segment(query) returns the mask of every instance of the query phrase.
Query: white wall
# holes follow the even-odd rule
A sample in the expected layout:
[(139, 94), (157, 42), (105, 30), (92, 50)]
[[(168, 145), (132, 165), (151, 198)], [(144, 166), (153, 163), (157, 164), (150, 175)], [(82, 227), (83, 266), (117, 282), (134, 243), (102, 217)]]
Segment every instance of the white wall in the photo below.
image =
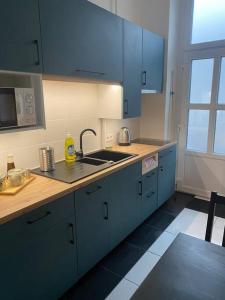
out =
[(55, 149), (55, 155), (57, 160), (63, 159), (64, 155), (64, 141), (66, 132), (71, 132), (75, 138), (76, 148), (79, 148), (79, 134), (82, 129), (89, 127), (95, 129), (97, 133), (97, 137), (91, 136), (84, 138), (84, 150), (89, 151), (94, 150), (100, 147), (101, 139), (101, 135), (100, 121), (97, 117), (97, 105), (98, 101), (97, 96), (97, 86), (93, 84), (73, 83), (69, 82), (49, 81), (43, 81), (44, 100), (46, 116), (46, 130), (42, 129), (16, 132), (2, 133), (0, 135), (0, 168), (5, 169), (7, 153), (13, 153), (15, 158), (16, 167), (31, 168), (39, 166), (38, 148), (45, 145), (52, 145)]
[[(26, 131), (2, 133), (0, 135), (0, 170), (6, 168), (6, 158), (8, 153), (13, 153), (15, 158), (16, 167), (33, 168), (39, 165), (38, 148), (42, 146), (49, 145), (54, 147), (55, 151), (56, 160), (62, 160), (64, 157), (64, 141), (66, 132), (71, 132), (75, 140), (75, 148), (79, 149), (79, 135), (82, 130), (89, 127), (94, 129), (97, 133), (97, 137), (91, 134), (87, 134), (84, 138), (84, 151), (89, 152), (101, 148), (101, 122), (98, 116), (98, 84), (55, 81), (43, 81), (44, 100), (46, 117), (46, 129), (30, 130)], [(114, 143), (116, 143), (117, 134), (121, 126), (126, 125), (130, 127), (134, 138), (139, 136), (139, 125), (138, 120), (128, 121), (119, 121), (121, 120), (112, 121), (108, 120), (106, 123), (106, 131), (112, 133)]]

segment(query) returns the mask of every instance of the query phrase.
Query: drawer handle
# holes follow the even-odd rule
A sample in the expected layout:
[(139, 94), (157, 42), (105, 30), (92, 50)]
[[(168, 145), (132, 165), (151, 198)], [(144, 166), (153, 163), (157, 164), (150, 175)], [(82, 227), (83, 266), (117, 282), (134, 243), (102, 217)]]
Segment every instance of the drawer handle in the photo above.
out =
[(71, 222), (69, 225), (69, 226), (71, 230), (71, 234), (72, 238), (70, 241), (70, 243), (74, 245), (75, 244), (74, 239), (74, 226)]
[(142, 85), (146, 85), (147, 83), (147, 72), (145, 71), (143, 71), (142, 76)]
[(34, 220), (31, 220), (27, 221), (27, 225), (28, 223), (30, 225), (35, 223), (45, 218), (51, 214), (50, 210), (49, 212), (48, 210), (45, 214)]
[(97, 188), (95, 190), (89, 191), (86, 192), (87, 195), (90, 195), (95, 193), (101, 189), (103, 188), (101, 186), (97, 186)]
[(104, 202), (105, 213), (104, 218), (106, 220), (110, 219), (109, 218), (108, 204), (107, 202)]
[(143, 186), (142, 181), (139, 181), (139, 195), (142, 196), (143, 192)]
[(156, 192), (152, 192), (149, 196), (148, 194), (147, 197), (148, 199), (152, 197), (155, 193)]
[(101, 76), (107, 75), (105, 74), (107, 73), (94, 71), (81, 69), (76, 69), (76, 72), (80, 72), (85, 73), (95, 74)]
[(147, 178), (150, 178), (154, 176), (155, 174), (155, 172), (152, 173), (148, 175), (147, 174)]
[(33, 40), (33, 42), (36, 48), (37, 54), (37, 60), (35, 61), (35, 65), (38, 66), (40, 65), (40, 56), (39, 45), (39, 41), (37, 40)]

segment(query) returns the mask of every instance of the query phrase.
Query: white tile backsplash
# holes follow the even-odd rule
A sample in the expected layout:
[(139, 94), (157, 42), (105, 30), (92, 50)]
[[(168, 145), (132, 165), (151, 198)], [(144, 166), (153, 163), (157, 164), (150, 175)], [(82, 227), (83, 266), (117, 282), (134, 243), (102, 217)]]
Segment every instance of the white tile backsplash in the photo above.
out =
[[(6, 159), (8, 153), (13, 153), (15, 158), (16, 167), (29, 168), (33, 168), (39, 165), (38, 148), (45, 145), (49, 145), (54, 147), (56, 160), (62, 160), (64, 157), (64, 141), (66, 132), (70, 132), (73, 136), (75, 140), (75, 148), (79, 150), (79, 136), (81, 131), (86, 128), (92, 128), (97, 132), (97, 137), (90, 134), (84, 138), (84, 151), (87, 152), (93, 151), (102, 147), (101, 140), (101, 122), (98, 116), (98, 85), (90, 83), (67, 82), (57, 81), (50, 81), (44, 80), (43, 85), (46, 125), (46, 129), (29, 130), (25, 131), (0, 133), (0, 169), (6, 170)], [(122, 126), (128, 126), (131, 130), (133, 138), (139, 136), (139, 119), (132, 119), (130, 120), (106, 120), (107, 127), (107, 131), (113, 134), (114, 140), (114, 145), (117, 141), (117, 133)]]

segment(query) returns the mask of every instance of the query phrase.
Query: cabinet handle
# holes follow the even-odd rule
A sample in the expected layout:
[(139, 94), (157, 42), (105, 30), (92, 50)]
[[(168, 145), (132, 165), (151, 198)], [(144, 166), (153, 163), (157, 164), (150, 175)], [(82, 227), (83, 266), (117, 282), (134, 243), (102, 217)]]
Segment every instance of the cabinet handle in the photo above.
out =
[(108, 204), (107, 202), (104, 202), (105, 213), (104, 218), (106, 220), (110, 219), (109, 218)]
[(146, 85), (147, 83), (147, 73), (148, 72), (144, 71), (143, 71), (142, 75), (143, 73), (142, 78), (142, 85)]
[(147, 178), (150, 178), (154, 176), (155, 174), (155, 172), (152, 173), (148, 175), (147, 174)]
[(27, 221), (27, 224), (31, 225), (32, 224), (37, 222), (45, 218), (51, 214), (50, 210), (49, 212), (48, 210), (45, 214), (34, 220), (31, 220)]
[(128, 104), (128, 100), (126, 98), (124, 101), (124, 114), (127, 115), (128, 115), (129, 108)]
[(97, 186), (95, 190), (89, 191), (86, 192), (87, 195), (90, 195), (100, 190), (101, 189), (103, 188), (101, 186)]
[(143, 186), (142, 181), (139, 181), (139, 195), (142, 196), (143, 192), (143, 190), (142, 192)]
[(155, 193), (156, 192), (152, 192), (149, 196), (148, 194), (147, 197), (148, 199), (152, 197)]
[(72, 238), (70, 241), (70, 243), (74, 245), (75, 244), (74, 239), (74, 227), (73, 223), (70, 223), (69, 226), (71, 230), (71, 234)]
[(33, 40), (33, 42), (36, 48), (37, 54), (37, 60), (35, 61), (35, 65), (38, 66), (40, 65), (40, 56), (39, 45), (39, 41), (37, 40)]
[(81, 69), (77, 69), (74, 71), (84, 73), (88, 73), (97, 75), (102, 76), (106, 75), (106, 73), (102, 72), (87, 70)]
[(161, 173), (162, 172), (164, 171), (164, 170), (162, 166), (160, 168)]

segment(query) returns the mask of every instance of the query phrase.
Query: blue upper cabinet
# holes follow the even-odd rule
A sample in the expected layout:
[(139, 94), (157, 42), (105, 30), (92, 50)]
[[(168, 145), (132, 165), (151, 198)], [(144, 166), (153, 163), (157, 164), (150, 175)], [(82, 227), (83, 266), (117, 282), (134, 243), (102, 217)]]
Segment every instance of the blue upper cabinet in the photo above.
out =
[(175, 185), (176, 163), (176, 146), (171, 147), (171, 148), (164, 150), (159, 153), (159, 157), (158, 178), (158, 207), (160, 206), (166, 201), (174, 194), (175, 190)]
[(0, 57), (0, 70), (9, 70), (26, 72), (42, 73), (41, 41), (40, 38), (40, 28), (39, 15), (38, 0), (19, 0), (21, 1), (9, 0), (5, 1), (1, 0), (0, 3), (1, 8), (0, 11), (0, 34), (1, 38)]
[(124, 20), (123, 23), (123, 29), (124, 57), (124, 65), (123, 63), (124, 71), (123, 77), (124, 99), (124, 118), (140, 117), (141, 113), (141, 83), (142, 61), (142, 28), (128, 21)]
[(163, 79), (164, 57), (164, 39), (160, 36), (149, 31), (143, 28), (143, 61), (142, 72), (143, 70), (142, 77), (142, 90), (152, 91), (157, 92), (161, 92), (163, 89)]
[(122, 19), (103, 9), (87, 1), (81, 0), (40, 0), (40, 12), (43, 53), (44, 73), (67, 76), (82, 77), (86, 77), (101, 80), (122, 81)]

